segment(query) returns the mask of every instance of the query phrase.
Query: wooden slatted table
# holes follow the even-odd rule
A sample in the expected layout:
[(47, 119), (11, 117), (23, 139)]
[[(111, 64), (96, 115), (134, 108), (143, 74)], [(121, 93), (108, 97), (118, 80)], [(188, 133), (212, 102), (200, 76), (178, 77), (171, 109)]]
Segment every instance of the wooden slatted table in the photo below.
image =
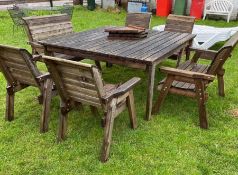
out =
[(136, 40), (111, 40), (107, 38), (108, 33), (104, 32), (105, 27), (98, 29), (75, 33), (69, 34), (63, 36), (59, 36), (45, 40), (39, 41), (40, 44), (44, 45), (46, 54), (50, 55), (54, 52), (66, 54), (74, 56), (78, 56), (83, 58), (87, 58), (100, 61), (104, 61), (115, 64), (131, 67), (133, 68), (146, 69), (148, 73), (148, 84), (147, 97), (146, 112), (145, 119), (149, 120), (151, 117), (154, 84), (155, 70), (156, 66), (164, 60), (175, 52), (187, 47), (191, 44), (193, 39), (196, 35), (184, 33), (178, 33), (162, 31), (161, 32), (155, 31), (150, 31), (147, 37), (142, 39)]

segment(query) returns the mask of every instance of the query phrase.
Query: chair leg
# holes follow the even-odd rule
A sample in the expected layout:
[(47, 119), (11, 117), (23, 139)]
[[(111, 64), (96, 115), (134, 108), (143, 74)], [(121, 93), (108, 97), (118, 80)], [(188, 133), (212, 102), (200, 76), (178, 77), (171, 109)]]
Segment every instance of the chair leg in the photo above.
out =
[(67, 111), (65, 103), (61, 100), (60, 105), (61, 106), (60, 109), (59, 128), (58, 135), (58, 139), (57, 137), (58, 142), (59, 142), (65, 139), (67, 128), (67, 124), (68, 112), (70, 111)]
[(177, 61), (176, 66), (177, 68), (179, 66), (181, 61), (183, 50), (181, 50), (178, 55), (177, 57)]
[(172, 75), (168, 75), (168, 76), (165, 81), (161, 90), (158, 98), (154, 106), (153, 105), (152, 114), (158, 113), (163, 102), (166, 96), (167, 95), (170, 88), (173, 82), (174, 78)]
[(95, 61), (95, 63), (98, 69), (101, 70), (102, 70), (101, 66), (100, 61)]
[(52, 95), (52, 91), (53, 81), (51, 79), (47, 79), (44, 83), (43, 92), (43, 97), (42, 112), (41, 116), (40, 131), (41, 132), (43, 133), (48, 131), (48, 126), (50, 114), (50, 107)]
[(110, 66), (111, 68), (113, 64), (108, 62), (106, 62), (106, 67), (110, 68)]
[(131, 128), (135, 129), (137, 126), (136, 114), (135, 110), (134, 97), (132, 89), (129, 93), (129, 95), (126, 100), (129, 114), (130, 120)]
[(204, 129), (207, 129), (208, 127), (207, 115), (205, 103), (206, 102), (205, 93), (205, 89), (204, 82), (201, 80), (197, 80), (195, 83), (196, 89), (196, 93), (198, 104), (199, 109), (199, 113), (200, 127)]
[(94, 106), (90, 106), (91, 111), (95, 117), (98, 117), (99, 115), (98, 109)]
[(224, 97), (225, 96), (224, 89), (224, 79), (223, 75), (221, 75), (217, 74), (218, 80), (218, 88), (219, 96)]
[(41, 94), (37, 97), (38, 99), (38, 103), (42, 105), (43, 103), (43, 94)]
[(115, 104), (108, 108), (111, 108), (109, 109), (108, 109), (105, 120), (104, 137), (103, 142), (101, 154), (101, 162), (106, 162), (108, 160), (110, 148), (112, 138), (112, 134), (114, 122), (114, 114), (116, 110), (116, 106)]
[(15, 95), (14, 93), (10, 94), (7, 92), (6, 97), (6, 107), (5, 118), (7, 121), (11, 121), (14, 120), (14, 99)]

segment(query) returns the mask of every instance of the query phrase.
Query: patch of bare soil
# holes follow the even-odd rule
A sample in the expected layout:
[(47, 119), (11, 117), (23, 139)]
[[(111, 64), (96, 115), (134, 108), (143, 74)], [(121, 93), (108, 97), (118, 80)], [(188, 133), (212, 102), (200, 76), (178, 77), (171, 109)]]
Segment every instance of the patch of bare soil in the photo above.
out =
[(229, 111), (229, 112), (233, 117), (238, 118), (238, 109), (233, 109)]

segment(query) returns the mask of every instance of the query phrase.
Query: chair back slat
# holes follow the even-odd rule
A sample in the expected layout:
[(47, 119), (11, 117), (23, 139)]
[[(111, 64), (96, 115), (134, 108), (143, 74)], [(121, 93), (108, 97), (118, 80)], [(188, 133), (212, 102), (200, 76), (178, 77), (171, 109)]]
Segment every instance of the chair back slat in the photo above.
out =
[(43, 56), (48, 69), (56, 85), (60, 95), (64, 101), (75, 101), (94, 106), (101, 106), (101, 98), (104, 94), (103, 87), (101, 87), (102, 81), (101, 76), (95, 76), (95, 70), (96, 68), (92, 65), (71, 61), (53, 57)]
[[(39, 16), (27, 17), (23, 18), (23, 19), (25, 23), (25, 27), (28, 37), (29, 41), (34, 42), (38, 42), (36, 41), (47, 39), (51, 37), (68, 34), (73, 32), (72, 24), (70, 20), (70, 16), (66, 14), (59, 14), (55, 15)], [(33, 52), (41, 53), (43, 52), (42, 48), (33, 48)]]
[(20, 9), (16, 7), (12, 7), (14, 8), (9, 8), (7, 9), (10, 16), (14, 24), (18, 26), (24, 25), (24, 22), (22, 18), (25, 17), (26, 17), (26, 15), (23, 10)]
[(39, 86), (39, 85), (35, 78), (41, 74), (36, 67), (35, 63), (30, 59), (32, 59), (30, 54), (26, 50), (7, 46), (0, 45), (0, 56), (1, 70), (10, 84), (15, 85), (19, 83), (28, 85)]
[(172, 15), (172, 14), (168, 16), (165, 27), (165, 29), (163, 30), (173, 32), (188, 33), (192, 33), (193, 27), (194, 27), (195, 17), (188, 16)]
[(125, 27), (126, 26), (134, 26), (141, 27), (147, 29), (151, 28), (150, 27), (151, 15), (151, 13), (128, 13), (126, 19)]
[(68, 4), (64, 3), (66, 4), (63, 4), (63, 8), (61, 9), (60, 10), (61, 15), (62, 14), (66, 14), (70, 16), (71, 20), (72, 19), (74, 7), (73, 5)]
[(211, 63), (211, 64), (208, 69), (208, 74), (211, 74), (216, 75), (219, 70), (221, 69), (228, 58), (231, 57), (231, 54), (233, 50), (236, 46), (238, 42), (238, 32), (232, 36), (224, 45), (218, 52), (217, 54)]

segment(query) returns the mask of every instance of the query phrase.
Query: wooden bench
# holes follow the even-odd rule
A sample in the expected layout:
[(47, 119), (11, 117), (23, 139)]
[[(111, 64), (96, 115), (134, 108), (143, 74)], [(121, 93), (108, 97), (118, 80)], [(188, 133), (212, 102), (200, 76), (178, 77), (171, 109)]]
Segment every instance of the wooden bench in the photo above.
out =
[[(238, 41), (238, 31), (232, 38), (228, 40), (222, 48), (217, 51), (208, 50), (190, 49), (196, 52), (191, 60), (187, 61), (179, 66), (178, 69), (166, 67), (161, 67), (160, 70), (167, 75), (166, 79), (160, 82), (158, 89), (160, 92), (158, 99), (153, 108), (153, 114), (159, 111), (162, 104), (168, 92), (169, 93), (176, 94), (191, 97), (197, 99), (199, 110), (200, 128), (208, 128), (207, 116), (206, 111), (205, 103), (208, 97), (206, 90), (208, 86), (215, 78), (216, 75), (218, 79), (219, 95), (224, 97), (224, 78), (223, 78), (225, 71), (223, 67), (225, 62), (231, 55), (232, 51), (235, 47)], [(197, 63), (200, 58), (205, 59), (211, 60), (211, 63), (209, 65), (199, 64)]]
[(203, 20), (205, 20), (205, 19), (208, 14), (224, 16), (227, 16), (227, 22), (229, 23), (231, 15), (232, 15), (233, 10), (234, 6), (230, 0), (211, 0), (210, 2), (205, 5), (204, 12)]
[(129, 111), (129, 115), (132, 128), (136, 128), (136, 116), (134, 104), (133, 90), (132, 89), (140, 80), (140, 78), (133, 78), (122, 85), (104, 84), (100, 73), (98, 69), (93, 65), (72, 61), (68, 60), (64, 60), (57, 58), (53, 57), (43, 56), (43, 59), (53, 79), (58, 90), (59, 94), (61, 98), (60, 113), (60, 120), (58, 136), (58, 140), (60, 141), (65, 138), (66, 131), (67, 127), (66, 125), (68, 116), (68, 112), (73, 108), (75, 104), (80, 103), (90, 105), (92, 112), (97, 113), (97, 108), (101, 108), (104, 110), (105, 116), (102, 121), (104, 126), (105, 126), (103, 143), (101, 155), (101, 161), (104, 162), (108, 159), (111, 142), (114, 119), (127, 107)]
[(53, 87), (53, 82), (50, 77), (48, 73), (41, 73), (37, 68), (34, 61), (32, 56), (27, 50), (19, 48), (8, 46), (0, 45), (0, 69), (7, 81), (6, 108), (6, 112), (5, 116), (6, 120), (11, 121), (14, 119), (14, 101), (15, 93), (20, 91), (25, 88), (30, 86), (37, 87), (40, 91), (41, 95), (39, 97), (39, 102), (43, 104), (42, 112), (41, 116), (40, 125), (40, 131), (45, 133), (48, 129), (48, 123), (50, 112), (50, 103), (52, 95), (57, 94)]
[[(22, 18), (24, 19), (26, 32), (29, 40), (29, 44), (31, 45), (32, 49), (32, 54), (47, 54), (47, 51), (45, 51), (44, 47), (38, 43), (36, 42), (38, 41), (46, 39), (63, 35), (73, 33), (73, 29), (72, 24), (70, 20), (70, 16), (66, 14), (55, 14), (57, 15), (38, 16), (34, 16)], [(50, 56), (55, 56), (66, 59), (79, 61), (83, 59), (78, 57), (73, 57), (68, 55), (53, 53), (54, 54)]]
[[(176, 15), (170, 14), (167, 19), (166, 22), (164, 31), (174, 32), (185, 33), (192, 33), (195, 21), (195, 17), (187, 16)], [(180, 51), (175, 53), (174, 54), (174, 55), (170, 57), (169, 58), (178, 60), (177, 61), (177, 63), (176, 67), (178, 67), (180, 63), (183, 52), (183, 50)], [(185, 49), (187, 57), (189, 54), (189, 50), (187, 49)]]

